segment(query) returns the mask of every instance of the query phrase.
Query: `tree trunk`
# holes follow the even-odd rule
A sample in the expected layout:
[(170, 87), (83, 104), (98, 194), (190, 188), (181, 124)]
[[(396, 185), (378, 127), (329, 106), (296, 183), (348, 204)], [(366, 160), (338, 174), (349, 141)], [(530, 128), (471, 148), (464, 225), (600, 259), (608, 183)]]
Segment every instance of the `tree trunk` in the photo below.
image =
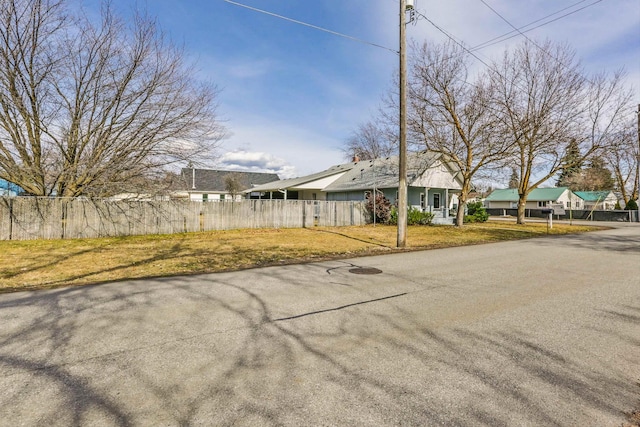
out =
[(464, 222), (464, 217), (466, 205), (466, 200), (461, 200), (463, 199), (459, 198), (459, 202), (458, 209), (456, 215), (456, 226), (461, 227), (463, 226)]
[(525, 224), (525, 213), (526, 199), (526, 195), (520, 193), (519, 198), (518, 205), (517, 220), (517, 224)]

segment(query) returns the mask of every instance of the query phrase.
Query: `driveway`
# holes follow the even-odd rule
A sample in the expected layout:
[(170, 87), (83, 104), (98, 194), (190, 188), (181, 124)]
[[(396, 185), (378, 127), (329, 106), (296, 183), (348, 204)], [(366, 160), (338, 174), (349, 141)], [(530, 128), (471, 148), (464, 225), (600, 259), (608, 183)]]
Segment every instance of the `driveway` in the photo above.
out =
[(151, 426), (206, 425), (273, 425), (620, 426), (640, 402), (640, 224), (625, 224), (611, 230), (580, 235), (536, 239), (217, 274), (112, 283), (98, 286), (0, 295), (0, 425), (147, 425)]

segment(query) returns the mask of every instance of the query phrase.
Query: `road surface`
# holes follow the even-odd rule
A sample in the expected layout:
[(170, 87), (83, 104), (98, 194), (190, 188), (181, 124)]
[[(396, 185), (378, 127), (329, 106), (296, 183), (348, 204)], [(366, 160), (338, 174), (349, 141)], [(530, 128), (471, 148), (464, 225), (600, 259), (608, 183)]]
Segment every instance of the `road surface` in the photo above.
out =
[[(273, 426), (279, 425), (620, 426), (640, 401), (640, 224), (627, 224), (616, 229), (574, 236), (554, 237), (300, 265), (254, 269), (241, 272), (122, 282), (102, 285), (0, 295), (0, 425), (105, 425), (127, 426), (230, 425)], [(363, 268), (381, 270), (381, 274), (363, 274)]]

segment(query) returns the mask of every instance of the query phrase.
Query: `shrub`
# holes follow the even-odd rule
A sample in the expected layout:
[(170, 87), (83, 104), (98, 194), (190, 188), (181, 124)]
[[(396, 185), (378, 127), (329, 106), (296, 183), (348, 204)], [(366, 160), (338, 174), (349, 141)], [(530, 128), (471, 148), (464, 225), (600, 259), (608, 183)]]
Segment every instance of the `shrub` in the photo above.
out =
[(626, 203), (625, 210), (638, 210), (638, 205), (636, 201), (636, 200), (631, 199)]
[[(423, 212), (419, 209), (414, 207), (410, 207), (407, 212), (407, 225), (431, 225), (433, 219), (435, 215), (430, 212)], [(393, 225), (397, 225), (398, 215), (397, 209), (394, 205), (391, 209), (389, 224)]]
[(431, 225), (432, 221), (434, 217), (434, 214), (430, 212), (423, 212), (419, 209), (412, 207), (408, 209), (407, 224), (410, 225)]
[(485, 222), (488, 220), (489, 216), (486, 210), (481, 202), (471, 202), (467, 204), (467, 215), (464, 216), (464, 222), (470, 223), (481, 222)]
[(390, 222), (391, 208), (391, 202), (382, 194), (376, 191), (375, 204), (375, 215), (374, 212), (374, 202), (371, 191), (366, 195), (366, 208), (371, 216), (371, 221), (374, 222), (374, 214), (375, 216), (375, 222), (380, 223), (386, 224)]
[(389, 222), (390, 225), (397, 225), (398, 217), (398, 213), (396, 205), (391, 207)]

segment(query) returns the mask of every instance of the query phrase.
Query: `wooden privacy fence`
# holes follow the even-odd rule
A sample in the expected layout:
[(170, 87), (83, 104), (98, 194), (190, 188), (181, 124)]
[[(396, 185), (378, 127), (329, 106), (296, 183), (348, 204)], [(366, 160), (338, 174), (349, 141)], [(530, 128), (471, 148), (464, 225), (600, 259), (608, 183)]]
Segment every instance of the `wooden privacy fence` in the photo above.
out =
[(367, 216), (362, 202), (255, 200), (208, 202), (197, 202), (185, 200), (157, 201), (125, 201), (17, 197), (0, 199), (0, 240), (64, 239), (153, 234), (169, 234), (189, 232), (250, 228), (297, 228), (317, 226), (344, 226), (365, 224)]

